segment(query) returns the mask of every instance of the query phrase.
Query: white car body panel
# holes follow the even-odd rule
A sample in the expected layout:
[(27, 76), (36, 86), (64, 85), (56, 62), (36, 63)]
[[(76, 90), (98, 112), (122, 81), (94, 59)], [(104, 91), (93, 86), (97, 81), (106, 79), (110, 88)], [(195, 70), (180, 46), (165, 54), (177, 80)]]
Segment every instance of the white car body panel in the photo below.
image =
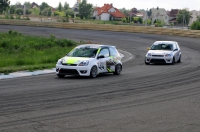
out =
[[(164, 63), (173, 64), (175, 62), (179, 61), (181, 58), (181, 53), (180, 48), (177, 42), (173, 41), (156, 41), (151, 47), (151, 48), (147, 53), (145, 57), (145, 62), (146, 64), (155, 63)], [(167, 44), (172, 45), (171, 50), (151, 50), (153, 46), (158, 45), (162, 44), (160, 45), (164, 44), (163, 45)], [(174, 61), (173, 59), (174, 57)]]
[[(110, 55), (107, 57), (101, 58), (97, 58), (97, 57), (101, 52), (101, 50), (99, 50), (99, 53), (95, 54), (97, 55), (92, 58), (86, 57), (76, 57), (66, 56), (58, 60), (57, 64), (56, 65), (56, 74), (59, 75), (75, 75), (86, 76), (90, 76), (92, 67), (95, 66), (97, 67), (98, 74), (101, 73), (111, 72), (111, 73), (115, 71), (115, 65), (120, 64), (122, 67), (121, 57), (117, 50), (116, 51), (115, 53), (118, 55), (114, 56), (111, 56), (111, 52)], [(87, 66), (79, 66), (80, 63), (84, 61), (88, 61), (89, 62)], [(103, 47), (102, 50), (104, 49), (115, 48), (112, 46), (106, 46), (108, 47)], [(95, 46), (97, 45), (89, 44), (85, 46)], [(101, 44), (100, 46), (102, 46)]]

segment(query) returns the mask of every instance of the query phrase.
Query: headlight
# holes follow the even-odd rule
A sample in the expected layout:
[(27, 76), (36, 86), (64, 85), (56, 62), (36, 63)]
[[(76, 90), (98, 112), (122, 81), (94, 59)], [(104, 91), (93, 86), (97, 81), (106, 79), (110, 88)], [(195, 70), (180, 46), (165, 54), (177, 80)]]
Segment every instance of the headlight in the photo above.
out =
[(166, 54), (165, 57), (171, 57), (171, 54)]
[(63, 59), (59, 59), (57, 62), (57, 64), (62, 64)]
[(89, 63), (89, 61), (83, 61), (77, 66), (87, 66)]
[(148, 53), (147, 56), (152, 56), (151, 53)]

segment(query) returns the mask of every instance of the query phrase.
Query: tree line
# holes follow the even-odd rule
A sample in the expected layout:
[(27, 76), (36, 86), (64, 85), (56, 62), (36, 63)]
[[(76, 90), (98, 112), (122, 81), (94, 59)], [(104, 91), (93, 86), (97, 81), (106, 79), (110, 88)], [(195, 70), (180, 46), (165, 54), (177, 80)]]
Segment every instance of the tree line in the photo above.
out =
[[(24, 14), (29, 15), (29, 14), (47, 16), (57, 16), (69, 18), (74, 18), (74, 16), (76, 12), (72, 9), (70, 8), (68, 3), (66, 1), (63, 6), (61, 2), (60, 1), (57, 7), (55, 9), (49, 5), (45, 2), (42, 2), (40, 6), (32, 8), (30, 2), (24, 2), (23, 6), (20, 2), (18, 2), (14, 5), (10, 5), (10, 1), (8, 0), (0, 0), (0, 14), (4, 13), (3, 12), (11, 14), (15, 14), (20, 15)], [(93, 5), (89, 3), (87, 3), (87, 0), (82, 0), (82, 1), (79, 5), (77, 16), (78, 17), (80, 17), (80, 19), (90, 19), (93, 9)], [(176, 20), (179, 24), (183, 24), (188, 25), (190, 20), (191, 14), (187, 9), (182, 9), (181, 11), (180, 9), (177, 15), (177, 20)], [(144, 22), (150, 25), (151, 21), (150, 19), (146, 20), (145, 21), (140, 18), (134, 17), (135, 18), (129, 17), (126, 18), (125, 20), (123, 17), (122, 21), (125, 22), (129, 22), (133, 21), (135, 23), (142, 23)], [(198, 16), (197, 19), (198, 20), (191, 25), (191, 29), (200, 29), (200, 16)], [(119, 10), (127, 16), (128, 16), (129, 16), (129, 12), (131, 11), (124, 8)], [(148, 17), (152, 14), (151, 10), (150, 9), (147, 13)], [(156, 23), (163, 23), (159, 21), (157, 22), (153, 22)], [(146, 11), (142, 10), (142, 11), (146, 13)], [(25, 12), (24, 11), (24, 5), (25, 7)]]

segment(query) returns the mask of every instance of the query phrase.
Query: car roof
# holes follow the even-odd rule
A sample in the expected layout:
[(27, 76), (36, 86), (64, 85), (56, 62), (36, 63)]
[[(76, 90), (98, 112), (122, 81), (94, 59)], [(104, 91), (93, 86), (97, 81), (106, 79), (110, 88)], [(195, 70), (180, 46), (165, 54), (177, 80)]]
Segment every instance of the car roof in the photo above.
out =
[(154, 44), (174, 44), (178, 42), (175, 41), (155, 41)]
[(115, 46), (100, 44), (83, 44), (78, 46), (79, 47), (83, 47), (88, 46), (96, 48), (111, 47), (116, 48)]

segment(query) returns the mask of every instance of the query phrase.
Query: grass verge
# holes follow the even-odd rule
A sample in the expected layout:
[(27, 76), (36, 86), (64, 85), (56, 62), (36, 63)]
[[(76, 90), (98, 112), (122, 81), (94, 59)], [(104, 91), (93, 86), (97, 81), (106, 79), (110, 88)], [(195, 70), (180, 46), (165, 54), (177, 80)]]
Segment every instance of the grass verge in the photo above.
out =
[(48, 37), (30, 36), (24, 35), (15, 31), (10, 30), (8, 33), (0, 33), (0, 73), (2, 73), (7, 74), (12, 72), (25, 70), (32, 71), (38, 69), (46, 69), (55, 67), (55, 65), (58, 59), (62, 57), (77, 45), (80, 43), (66, 39), (57, 39), (55, 36), (51, 35), (47, 38)]

